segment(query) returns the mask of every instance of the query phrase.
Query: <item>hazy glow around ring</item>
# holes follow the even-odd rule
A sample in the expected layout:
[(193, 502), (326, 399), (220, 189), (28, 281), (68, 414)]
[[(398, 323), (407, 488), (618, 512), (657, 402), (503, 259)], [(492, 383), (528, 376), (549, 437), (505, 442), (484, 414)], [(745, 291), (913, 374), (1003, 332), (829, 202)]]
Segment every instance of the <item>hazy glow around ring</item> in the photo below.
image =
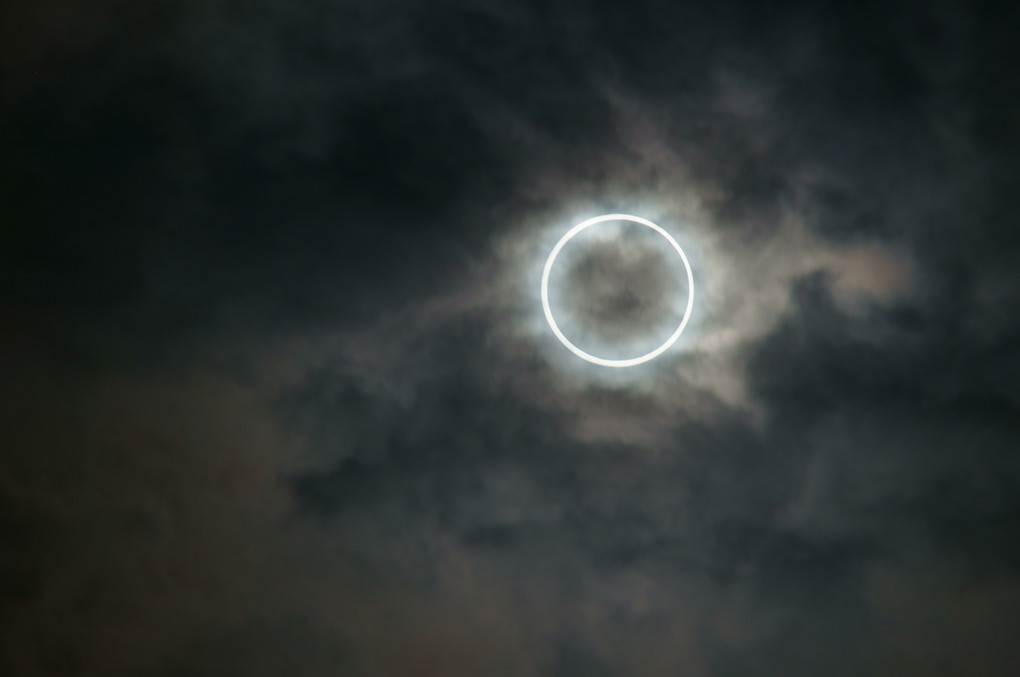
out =
[[(586, 220), (572, 227), (557, 243), (550, 254), (544, 268), (541, 284), (541, 298), (545, 316), (553, 332), (563, 345), (576, 355), (587, 361), (601, 366), (618, 368), (635, 366), (650, 361), (670, 348), (677, 340), (688, 323), (693, 306), (694, 291), (692, 269), (684, 252), (674, 238), (658, 225), (644, 218), (623, 214), (608, 214)], [(638, 357), (628, 359), (614, 360), (597, 357), (582, 350), (575, 345), (562, 333), (553, 316), (549, 303), (548, 286), (551, 269), (562, 248), (576, 235), (589, 227), (608, 221), (630, 221), (648, 227), (663, 236), (677, 252), (684, 264), (688, 285), (688, 300), (681, 322), (675, 331), (663, 344), (651, 351)]]

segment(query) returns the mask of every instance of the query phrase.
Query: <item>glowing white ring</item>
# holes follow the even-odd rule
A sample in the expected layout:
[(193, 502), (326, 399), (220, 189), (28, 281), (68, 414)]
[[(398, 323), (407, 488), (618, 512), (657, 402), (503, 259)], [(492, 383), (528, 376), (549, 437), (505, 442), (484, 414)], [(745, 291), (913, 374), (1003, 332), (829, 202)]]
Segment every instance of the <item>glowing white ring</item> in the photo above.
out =
[[(694, 292), (692, 269), (685, 254), (677, 242), (663, 228), (648, 220), (637, 216), (622, 214), (608, 214), (589, 219), (574, 226), (557, 243), (550, 254), (544, 268), (541, 285), (541, 298), (545, 316), (553, 332), (563, 345), (576, 355), (587, 361), (598, 365), (617, 368), (635, 366), (651, 360), (668, 350), (677, 340), (686, 326), (692, 312)], [(582, 350), (572, 343), (562, 332), (553, 318), (548, 297), (548, 285), (551, 269), (557, 257), (567, 242), (583, 230), (603, 222), (617, 220), (628, 221), (648, 227), (661, 235), (669, 242), (679, 255), (684, 264), (688, 285), (688, 302), (681, 321), (677, 329), (663, 344), (642, 356), (628, 359), (614, 360), (597, 357)]]

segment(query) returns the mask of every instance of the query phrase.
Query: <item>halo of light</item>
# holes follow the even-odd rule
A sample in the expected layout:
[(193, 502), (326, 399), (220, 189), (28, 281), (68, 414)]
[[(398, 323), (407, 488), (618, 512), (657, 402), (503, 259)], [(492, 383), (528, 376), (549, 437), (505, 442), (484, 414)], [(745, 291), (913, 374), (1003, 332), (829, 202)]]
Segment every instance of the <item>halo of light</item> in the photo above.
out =
[[(546, 262), (541, 280), (541, 298), (544, 314), (551, 329), (560, 342), (573, 353), (584, 360), (601, 366), (618, 368), (635, 366), (649, 361), (662, 354), (675, 343), (684, 330), (689, 320), (693, 307), (694, 291), (692, 270), (684, 251), (672, 236), (658, 225), (646, 219), (636, 216), (624, 214), (607, 214), (586, 220), (574, 226), (555, 245)], [(666, 239), (679, 255), (684, 265), (688, 284), (688, 299), (685, 311), (677, 329), (664, 343), (646, 354), (634, 358), (613, 360), (599, 357), (586, 352), (575, 345), (562, 333), (553, 316), (549, 302), (548, 285), (552, 266), (563, 248), (573, 237), (588, 228), (607, 221), (627, 221), (650, 228)]]

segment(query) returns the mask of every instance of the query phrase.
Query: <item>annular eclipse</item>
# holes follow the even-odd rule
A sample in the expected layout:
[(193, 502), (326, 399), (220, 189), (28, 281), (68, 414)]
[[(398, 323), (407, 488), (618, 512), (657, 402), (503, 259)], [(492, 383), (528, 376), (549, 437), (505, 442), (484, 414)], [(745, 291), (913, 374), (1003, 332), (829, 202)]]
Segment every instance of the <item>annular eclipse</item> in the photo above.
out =
[[(645, 363), (663, 354), (675, 343), (683, 332), (689, 320), (693, 308), (694, 290), (692, 270), (684, 251), (672, 236), (660, 226), (644, 218), (626, 214), (607, 214), (588, 219), (576, 225), (560, 238), (549, 255), (544, 268), (541, 283), (541, 298), (544, 314), (551, 329), (559, 341), (575, 355), (591, 363), (605, 367), (618, 368), (631, 367)], [(682, 318), (674, 332), (661, 345), (642, 355), (625, 359), (608, 359), (591, 354), (575, 345), (562, 331), (554, 318), (549, 300), (549, 283), (550, 275), (557, 258), (563, 249), (575, 236), (589, 228), (609, 221), (624, 221), (634, 223), (649, 228), (660, 235), (671, 245), (682, 261), (686, 276), (688, 293), (687, 303)]]

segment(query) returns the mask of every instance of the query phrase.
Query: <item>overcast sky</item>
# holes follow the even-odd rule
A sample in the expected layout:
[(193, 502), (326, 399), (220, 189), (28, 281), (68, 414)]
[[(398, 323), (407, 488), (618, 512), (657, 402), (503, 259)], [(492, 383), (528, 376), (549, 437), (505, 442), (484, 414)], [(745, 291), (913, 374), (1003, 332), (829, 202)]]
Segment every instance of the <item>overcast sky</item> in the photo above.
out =
[[(1020, 671), (1020, 10), (1011, 2), (882, 2), (306, 0), (34, 0), (0, 8), (0, 675), (100, 677), (762, 676), (997, 677)], [(634, 213), (666, 227), (691, 259), (696, 299), (688, 328), (668, 353), (635, 369), (606, 369), (580, 360), (555, 340), (542, 313), (538, 287), (547, 254), (572, 224), (606, 212)], [(565, 256), (554, 291), (565, 323), (592, 347), (621, 353), (668, 333), (688, 290), (668, 252), (611, 230)]]

